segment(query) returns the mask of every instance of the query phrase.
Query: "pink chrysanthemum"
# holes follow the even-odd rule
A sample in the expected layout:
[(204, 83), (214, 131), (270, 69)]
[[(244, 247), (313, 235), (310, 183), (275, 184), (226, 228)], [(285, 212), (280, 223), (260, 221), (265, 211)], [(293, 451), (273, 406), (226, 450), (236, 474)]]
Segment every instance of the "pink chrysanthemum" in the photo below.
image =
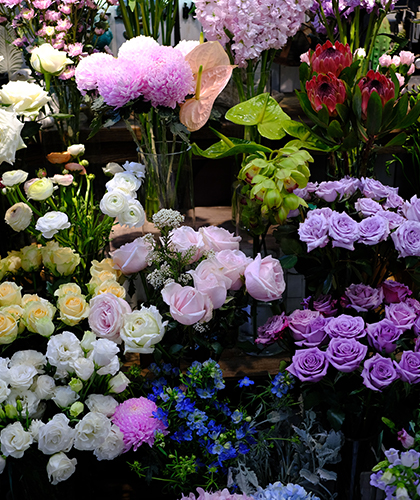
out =
[(129, 40), (123, 43), (120, 47), (118, 51), (118, 59), (124, 59), (132, 63), (135, 61), (143, 59), (154, 47), (158, 47), (159, 45), (157, 41), (151, 37), (140, 35)]
[(157, 407), (155, 403), (143, 397), (126, 400), (117, 407), (112, 418), (113, 423), (119, 427), (124, 436), (125, 452), (132, 448), (135, 452), (144, 442), (152, 446), (155, 438), (155, 432), (159, 431), (166, 435), (166, 428), (163, 422), (152, 415), (157, 411)]
[(102, 72), (113, 68), (113, 66), (117, 64), (117, 60), (109, 54), (101, 53), (95, 53), (80, 60), (75, 71), (76, 84), (79, 91), (85, 96), (87, 90), (96, 90), (97, 86), (98, 78)]
[(252, 497), (247, 496), (246, 494), (242, 494), (230, 493), (228, 489), (225, 489), (214, 492), (205, 492), (201, 487), (197, 488), (198, 496), (197, 498), (194, 494), (195, 493), (191, 493), (187, 496), (182, 495), (181, 500), (252, 500)]

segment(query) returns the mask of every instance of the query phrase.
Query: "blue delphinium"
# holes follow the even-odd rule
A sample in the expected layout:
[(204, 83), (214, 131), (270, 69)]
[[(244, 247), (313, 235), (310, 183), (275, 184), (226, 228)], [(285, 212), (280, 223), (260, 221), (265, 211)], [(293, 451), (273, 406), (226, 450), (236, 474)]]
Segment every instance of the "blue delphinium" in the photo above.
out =
[(288, 483), (290, 484), (284, 485), (280, 482), (276, 482), (268, 485), (265, 489), (259, 487), (256, 493), (251, 496), (256, 500), (320, 500), (319, 497), (315, 496), (311, 493), (308, 493), (304, 488), (299, 485)]
[(279, 372), (274, 378), (272, 382), (271, 392), (280, 399), (287, 394), (294, 386), (295, 382), (294, 376), (288, 373), (290, 372)]
[(245, 386), (246, 387), (254, 384), (254, 381), (253, 381), (246, 376), (243, 379), (239, 380), (239, 387), (241, 388)]

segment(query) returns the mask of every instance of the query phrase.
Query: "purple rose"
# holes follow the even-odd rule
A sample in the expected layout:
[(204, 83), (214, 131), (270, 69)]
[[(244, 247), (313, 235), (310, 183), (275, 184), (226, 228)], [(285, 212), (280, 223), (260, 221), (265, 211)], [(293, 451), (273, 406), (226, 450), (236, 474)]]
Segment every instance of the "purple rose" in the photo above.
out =
[(349, 373), (357, 369), (365, 357), (367, 352), (367, 346), (362, 344), (353, 338), (338, 338), (338, 337), (331, 340), (326, 351), (326, 355), (329, 363), (341, 372)]
[(407, 330), (412, 328), (417, 318), (417, 315), (414, 308), (410, 306), (407, 302), (402, 302), (400, 303), (396, 303), (390, 304), (385, 306), (385, 317), (389, 320), (396, 326), (403, 331)]
[(420, 222), (420, 199), (416, 196), (418, 195), (414, 195), (410, 200), (410, 202), (406, 201), (403, 207), (403, 213), (409, 221), (410, 220)]
[(285, 369), (288, 371), (302, 382), (318, 382), (326, 375), (329, 364), (325, 353), (315, 346), (313, 348), (298, 350), (292, 358), (292, 363)]
[(403, 207), (404, 203), (404, 199), (395, 192), (390, 192), (384, 202), (383, 207), (386, 209), (392, 209), (396, 208), (398, 209)]
[(393, 361), (391, 359), (382, 357), (380, 354), (376, 354), (365, 361), (362, 373), (363, 383), (366, 387), (372, 390), (381, 392), (385, 388), (388, 386), (399, 377)]
[(297, 335), (306, 333), (309, 329), (310, 324), (317, 318), (321, 316), (320, 312), (307, 309), (295, 309), (287, 318), (289, 327), (293, 334)]
[(310, 201), (311, 197), (311, 194), (315, 192), (316, 191), (318, 187), (318, 183), (308, 182), (305, 188), (297, 188), (292, 192), (295, 194), (306, 201)]
[(355, 203), (355, 209), (360, 213), (361, 213), (363, 217), (368, 217), (376, 214), (381, 211), (383, 211), (383, 207), (376, 201), (370, 198), (359, 198)]
[(327, 318), (320, 316), (312, 320), (304, 332), (297, 333), (292, 331), (292, 337), (294, 338), (296, 346), (305, 347), (316, 347), (322, 344), (325, 340), (327, 338), (326, 327), (331, 318)]
[(272, 344), (278, 340), (282, 338), (282, 331), (288, 326), (288, 322), (284, 312), (280, 315), (276, 315), (268, 319), (268, 321), (262, 326), (258, 327), (258, 336), (255, 340), (255, 343), (259, 344), (268, 345)]
[(316, 214), (306, 219), (303, 223), (300, 223), (298, 231), (299, 239), (307, 244), (307, 251), (309, 252), (317, 248), (322, 248), (327, 245), (329, 240), (328, 233), (329, 227), (328, 220), (322, 215), (316, 215)]
[(384, 295), (384, 301), (388, 304), (392, 303), (403, 302), (408, 296), (412, 294), (412, 293), (409, 287), (403, 284), (391, 279), (386, 279), (381, 285)]
[(388, 221), (390, 230), (396, 229), (406, 221), (406, 219), (400, 215), (394, 212), (386, 210), (383, 210), (385, 211), (378, 212), (377, 216), (378, 215), (384, 218)]
[(411, 307), (418, 316), (420, 313), (420, 302), (416, 299), (410, 297), (405, 299), (405, 303)]
[(390, 233), (389, 224), (387, 220), (379, 215), (374, 215), (362, 220), (359, 224), (359, 230), (360, 234), (358, 242), (367, 245), (375, 245), (382, 241), (386, 240)]
[(333, 299), (331, 295), (325, 295), (321, 294), (317, 299), (313, 301), (313, 308), (323, 314), (324, 316), (329, 317), (335, 315), (337, 311), (337, 308), (335, 308), (338, 299)]
[(407, 351), (403, 351), (400, 361), (396, 366), (399, 376), (403, 381), (411, 384), (415, 384), (420, 382), (420, 352)]
[(359, 239), (359, 230), (357, 222), (344, 212), (340, 213), (334, 211), (330, 219), (329, 235), (333, 239), (332, 246), (344, 248), (350, 250), (354, 250), (354, 243)]
[(341, 195), (340, 200), (344, 198), (349, 198), (361, 187), (361, 183), (360, 179), (346, 176), (338, 181), (337, 191)]
[(339, 185), (339, 181), (322, 181), (316, 189), (315, 194), (320, 198), (327, 202), (332, 202), (336, 200), (339, 195), (339, 190), (338, 192)]
[(369, 344), (376, 349), (380, 354), (384, 350), (388, 355), (396, 349), (396, 343), (403, 332), (391, 321), (387, 319), (384, 319), (376, 323), (366, 325), (366, 331)]
[(373, 288), (368, 285), (360, 284), (352, 284), (347, 288), (345, 292), (345, 296), (349, 301), (347, 307), (352, 308), (359, 312), (365, 312), (372, 309), (375, 309), (382, 304), (383, 298), (383, 293), (382, 288)]
[(392, 192), (397, 193), (399, 188), (395, 188), (388, 186), (386, 186), (379, 181), (371, 178), (362, 178), (361, 183), (361, 190), (364, 196), (370, 198), (378, 200), (378, 199), (385, 198)]
[(416, 221), (408, 220), (401, 225), (390, 235), (393, 241), (396, 249), (399, 253), (399, 257), (416, 256), (420, 256), (420, 222)]
[(326, 331), (330, 338), (360, 338), (365, 336), (365, 323), (362, 317), (354, 317), (346, 314), (342, 314), (334, 318), (331, 318), (331, 320), (326, 327)]

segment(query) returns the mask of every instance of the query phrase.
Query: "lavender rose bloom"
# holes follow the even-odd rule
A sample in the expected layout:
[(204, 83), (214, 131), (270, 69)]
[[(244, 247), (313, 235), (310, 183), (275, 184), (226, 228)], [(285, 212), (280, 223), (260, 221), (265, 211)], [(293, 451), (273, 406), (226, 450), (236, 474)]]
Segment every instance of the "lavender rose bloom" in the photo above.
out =
[(307, 244), (307, 251), (309, 252), (317, 248), (322, 248), (327, 245), (329, 240), (328, 233), (329, 227), (328, 220), (322, 215), (317, 215), (315, 214), (299, 225), (298, 234), (301, 241)]
[(387, 197), (383, 205), (383, 208), (388, 209), (392, 209), (396, 208), (398, 209), (402, 208), (405, 202), (404, 199), (395, 192), (390, 192)]
[(333, 241), (331, 246), (344, 248), (350, 250), (354, 250), (354, 243), (359, 239), (359, 228), (357, 222), (344, 212), (343, 213), (333, 212), (330, 219), (329, 234)]
[(327, 324), (326, 329), (327, 334), (332, 338), (343, 338), (347, 339), (352, 338), (360, 338), (365, 336), (365, 323), (362, 317), (354, 317), (346, 314), (342, 314), (337, 317), (331, 319), (331, 321)]
[(357, 369), (365, 357), (367, 352), (367, 347), (353, 338), (333, 338), (330, 342), (327, 349), (326, 354), (329, 363), (341, 372), (349, 373)]
[(386, 186), (379, 181), (371, 178), (362, 178), (361, 182), (362, 186), (361, 190), (364, 196), (377, 200), (382, 198), (386, 198), (391, 192), (397, 193), (399, 188), (394, 188), (390, 186)]
[(382, 392), (382, 390), (388, 386), (399, 377), (398, 373), (394, 365), (394, 363), (391, 359), (382, 357), (380, 354), (377, 354), (365, 361), (362, 373), (363, 383), (366, 387), (372, 390)]
[(384, 299), (385, 303), (389, 304), (393, 303), (402, 302), (410, 295), (413, 294), (409, 287), (403, 284), (398, 282), (391, 279), (386, 279), (381, 285), (384, 295)]
[(407, 220), (392, 233), (391, 237), (394, 243), (396, 249), (399, 253), (399, 257), (416, 256), (420, 256), (420, 222), (417, 221)]
[(316, 196), (323, 200), (327, 202), (332, 202), (336, 200), (339, 195), (339, 181), (324, 181), (320, 183), (315, 192)]
[(316, 215), (320, 215), (324, 216), (328, 221), (333, 213), (333, 211), (331, 208), (327, 207), (323, 207), (321, 208), (317, 208), (312, 210), (307, 213), (307, 219), (311, 218), (311, 217)]
[(381, 211), (383, 211), (383, 207), (376, 201), (370, 198), (359, 198), (355, 203), (355, 209), (364, 217), (368, 217), (376, 214)]
[(294, 338), (296, 346), (312, 347), (316, 347), (321, 345), (325, 340), (327, 338), (326, 327), (331, 318), (327, 318), (320, 316), (316, 318), (309, 324), (307, 329), (303, 332), (298, 333), (292, 332), (292, 337)]
[(302, 382), (312, 382), (314, 383), (319, 381), (326, 375), (329, 364), (325, 353), (316, 347), (300, 350), (297, 350), (292, 359), (292, 363), (285, 369), (288, 371)]
[(288, 322), (284, 312), (280, 315), (276, 315), (268, 319), (266, 323), (258, 328), (258, 336), (255, 340), (255, 343), (259, 344), (268, 345), (272, 344), (278, 340), (282, 337), (282, 331), (288, 326)]
[(360, 234), (358, 242), (367, 245), (375, 245), (382, 241), (385, 241), (390, 233), (389, 224), (387, 220), (379, 215), (374, 215), (362, 220), (359, 224), (359, 230)]
[(317, 318), (321, 316), (319, 312), (306, 309), (301, 310), (296, 308), (287, 318), (289, 327), (293, 334), (297, 335), (306, 333), (309, 329), (312, 322)]
[(399, 364), (395, 366), (402, 381), (412, 384), (420, 383), (420, 352), (407, 351), (403, 351)]
[(332, 316), (337, 313), (337, 308), (335, 308), (338, 299), (333, 299), (331, 295), (325, 295), (321, 294), (318, 298), (313, 301), (313, 308), (317, 311), (321, 312), (326, 317)]
[(349, 303), (347, 307), (352, 308), (359, 312), (365, 312), (372, 309), (376, 309), (380, 305), (382, 304), (383, 298), (383, 293), (382, 288), (373, 288), (368, 285), (360, 284), (352, 284), (346, 289), (345, 294), (349, 301)]
[(384, 210), (385, 211), (381, 211), (376, 214), (384, 218), (388, 221), (390, 230), (396, 229), (406, 221), (406, 219), (399, 214), (395, 212)]
[(403, 213), (409, 221), (410, 220), (420, 222), (420, 199), (416, 196), (418, 195), (414, 195), (410, 200), (409, 202), (406, 201), (403, 207)]
[(403, 331), (407, 330), (412, 328), (417, 317), (416, 311), (410, 305), (405, 302), (397, 303), (390, 304), (385, 306), (385, 317), (389, 320), (396, 326)]
[(403, 332), (391, 321), (386, 318), (376, 323), (368, 324), (366, 327), (366, 331), (369, 344), (379, 352), (385, 351), (385, 353), (389, 354), (395, 350), (397, 341)]

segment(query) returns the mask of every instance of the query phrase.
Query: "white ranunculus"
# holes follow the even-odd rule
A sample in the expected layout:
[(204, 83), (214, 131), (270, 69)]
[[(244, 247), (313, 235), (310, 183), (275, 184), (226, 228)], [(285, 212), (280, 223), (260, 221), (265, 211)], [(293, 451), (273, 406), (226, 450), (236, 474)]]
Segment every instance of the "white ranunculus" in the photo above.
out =
[(67, 480), (75, 471), (75, 469), (77, 462), (76, 458), (69, 459), (65, 453), (61, 452), (50, 457), (47, 466), (47, 472), (50, 482), (54, 485), (58, 484), (59, 482)]
[(94, 364), (92, 360), (88, 358), (80, 357), (75, 361), (74, 366), (74, 367), (76, 374), (81, 380), (86, 381), (91, 377), (94, 371)]
[(111, 180), (106, 183), (106, 187), (108, 191), (113, 191), (114, 189), (118, 189), (124, 192), (130, 196), (135, 196), (136, 192), (141, 185), (141, 181), (133, 173), (126, 171), (122, 172), (117, 172)]
[(143, 208), (140, 202), (136, 199), (131, 199), (128, 204), (128, 209), (118, 215), (118, 221), (121, 226), (126, 225), (130, 227), (140, 227), (144, 225), (145, 221), (145, 213)]
[(54, 189), (54, 185), (51, 179), (45, 177), (41, 178), (35, 178), (25, 182), (24, 187), (25, 193), (28, 199), (28, 200), (32, 199), (36, 201), (41, 201), (45, 200), (50, 197), (53, 193)]
[(124, 315), (124, 323), (120, 333), (121, 338), (125, 344), (125, 353), (129, 352), (146, 354), (154, 352), (155, 345), (161, 341), (164, 335), (166, 326), (168, 322), (162, 322), (162, 317), (156, 307), (152, 305), (148, 308), (144, 307), (131, 313)]
[(82, 144), (73, 144), (67, 148), (67, 152), (71, 154), (71, 155), (75, 157), (81, 155), (83, 155), (85, 152), (85, 146)]
[(83, 357), (83, 352), (78, 338), (71, 332), (66, 331), (62, 333), (52, 336), (48, 342), (47, 347), (46, 355), (50, 364), (56, 367), (61, 371), (74, 371), (74, 364), (78, 358)]
[(89, 410), (94, 412), (98, 412), (103, 414), (107, 417), (111, 417), (114, 413), (117, 406), (118, 406), (118, 402), (111, 396), (107, 395), (107, 396), (100, 394), (90, 394), (86, 399), (85, 403)]
[(123, 166), (124, 170), (132, 174), (138, 179), (142, 180), (145, 176), (146, 170), (146, 166), (140, 163), (134, 162), (130, 162), (126, 161)]
[(11, 392), (9, 387), (8, 386), (7, 382), (0, 378), (0, 403), (4, 402), (7, 398), (10, 393)]
[(35, 228), (42, 233), (43, 237), (47, 239), (51, 239), (59, 230), (67, 229), (72, 226), (68, 220), (68, 216), (64, 213), (59, 211), (52, 211), (47, 213), (43, 216), (39, 218), (36, 224)]
[(97, 412), (90, 412), (81, 419), (75, 427), (76, 433), (74, 447), (79, 450), (83, 450), (92, 451), (103, 444), (111, 429), (111, 422), (104, 414)]
[(19, 232), (24, 230), (28, 227), (31, 221), (33, 213), (31, 209), (26, 203), (22, 202), (18, 202), (8, 209), (5, 214), (5, 221), (14, 231)]
[(40, 85), (26, 81), (11, 81), (0, 88), (0, 100), (2, 104), (11, 105), (12, 109), (19, 115), (30, 117), (36, 117), (43, 106), (49, 102), (51, 98), (48, 94)]
[(62, 408), (66, 408), (72, 405), (75, 401), (79, 399), (79, 395), (74, 391), (72, 390), (70, 386), (57, 386), (54, 391), (54, 395), (51, 399), (55, 402), (58, 407)]
[(123, 453), (125, 445), (124, 442), (124, 436), (119, 427), (114, 424), (111, 426), (111, 430), (103, 443), (98, 447), (94, 450), (94, 454), (98, 460), (112, 460), (114, 459)]
[(129, 378), (122, 372), (120, 372), (112, 378), (108, 383), (109, 391), (113, 393), (118, 394), (122, 393), (127, 387), (130, 382)]
[(9, 187), (19, 184), (26, 181), (28, 176), (28, 173), (22, 170), (12, 170), (3, 173), (1, 181), (4, 186)]
[(117, 173), (120, 172), (124, 172), (124, 169), (117, 163), (113, 162), (109, 162), (106, 166), (102, 168), (103, 171), (105, 175), (109, 176), (113, 176)]
[(121, 213), (128, 210), (129, 204), (129, 196), (121, 190), (117, 189), (112, 191), (107, 192), (103, 197), (100, 202), (100, 208), (102, 212), (110, 217), (117, 217)]
[(20, 365), (16, 365), (11, 367), (9, 371), (9, 382), (12, 388), (19, 389), (28, 389), (33, 384), (34, 378), (37, 374), (37, 370), (31, 365), (22, 364)]
[(73, 64), (72, 60), (68, 58), (66, 52), (55, 49), (51, 44), (46, 43), (34, 48), (31, 53), (30, 63), (34, 70), (40, 73), (48, 73), (56, 75), (60, 74), (65, 68), (67, 64)]
[(41, 399), (48, 400), (52, 398), (56, 386), (54, 378), (48, 375), (42, 375), (37, 378), (35, 388), (33, 389), (38, 397)]
[(23, 127), (24, 123), (20, 121), (14, 111), (9, 111), (0, 107), (0, 163), (5, 162), (12, 164), (14, 163), (16, 151), (26, 147), (26, 146), (20, 135)]
[(58, 413), (39, 430), (38, 441), (38, 446), (39, 450), (48, 455), (52, 455), (59, 452), (68, 452), (72, 448), (75, 436), (75, 430), (69, 426), (69, 420), (64, 413)]
[(14, 458), (22, 458), (25, 451), (29, 448), (33, 441), (31, 434), (25, 430), (20, 422), (15, 422), (8, 425), (0, 432), (1, 451), (4, 456), (11, 456)]

